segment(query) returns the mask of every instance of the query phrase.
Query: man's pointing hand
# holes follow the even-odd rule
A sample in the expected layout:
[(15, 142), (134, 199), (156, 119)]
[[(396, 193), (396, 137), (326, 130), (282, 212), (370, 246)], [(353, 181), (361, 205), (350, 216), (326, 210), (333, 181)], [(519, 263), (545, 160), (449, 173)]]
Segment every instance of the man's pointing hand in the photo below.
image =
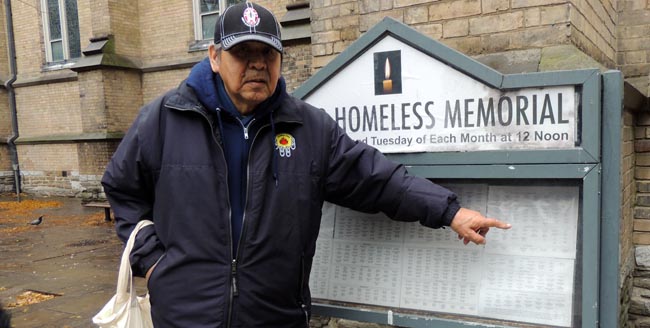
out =
[(456, 214), (453, 219), (450, 227), (458, 234), (458, 238), (463, 240), (464, 244), (466, 245), (470, 242), (477, 244), (485, 244), (486, 240), (485, 237), (490, 228), (494, 227), (502, 229), (507, 229), (511, 228), (511, 224), (494, 219), (485, 217), (479, 212), (465, 208), (461, 208)]

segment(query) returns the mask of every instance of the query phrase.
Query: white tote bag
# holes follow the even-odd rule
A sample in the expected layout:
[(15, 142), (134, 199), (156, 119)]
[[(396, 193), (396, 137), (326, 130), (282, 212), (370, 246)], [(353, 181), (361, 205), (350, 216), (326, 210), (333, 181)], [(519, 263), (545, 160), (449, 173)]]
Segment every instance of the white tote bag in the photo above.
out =
[(136, 226), (129, 237), (122, 255), (117, 284), (117, 288), (116, 293), (104, 307), (92, 319), (93, 323), (103, 328), (153, 328), (148, 292), (144, 297), (137, 296), (133, 286), (133, 279), (129, 256), (133, 247), (136, 235), (141, 228), (153, 224), (153, 222), (148, 220), (141, 220)]

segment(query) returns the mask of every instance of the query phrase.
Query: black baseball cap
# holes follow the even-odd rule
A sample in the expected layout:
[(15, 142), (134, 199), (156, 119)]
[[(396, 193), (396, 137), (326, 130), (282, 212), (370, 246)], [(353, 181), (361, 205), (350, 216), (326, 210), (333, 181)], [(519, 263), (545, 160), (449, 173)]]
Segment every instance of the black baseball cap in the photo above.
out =
[(275, 17), (269, 10), (257, 4), (246, 1), (246, 2), (233, 5), (224, 10), (217, 20), (215, 28), (214, 41), (215, 44), (221, 44), (222, 49), (227, 50), (239, 43), (247, 41), (257, 41), (262, 42), (282, 53), (283, 49), (281, 38), (280, 26)]

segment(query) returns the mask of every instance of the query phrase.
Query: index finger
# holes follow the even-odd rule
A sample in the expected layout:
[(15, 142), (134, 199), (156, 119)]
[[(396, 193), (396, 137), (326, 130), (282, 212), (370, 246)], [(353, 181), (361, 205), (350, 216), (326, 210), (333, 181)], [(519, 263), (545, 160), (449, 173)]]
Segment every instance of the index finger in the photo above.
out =
[(509, 229), (513, 226), (510, 224), (496, 219), (490, 218), (486, 218), (485, 220), (481, 221), (480, 225), (482, 226), (480, 227), (494, 227), (502, 229)]

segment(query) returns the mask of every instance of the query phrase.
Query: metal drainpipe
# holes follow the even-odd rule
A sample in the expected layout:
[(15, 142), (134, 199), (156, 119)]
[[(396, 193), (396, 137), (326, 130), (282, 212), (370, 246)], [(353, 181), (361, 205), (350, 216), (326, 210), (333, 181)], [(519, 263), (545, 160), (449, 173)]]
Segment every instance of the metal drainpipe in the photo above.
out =
[(17, 148), (15, 142), (19, 136), (17, 113), (15, 90), (13, 84), (17, 79), (17, 74), (16, 55), (14, 35), (12, 14), (11, 1), (5, 1), (5, 11), (7, 27), (8, 43), (10, 70), (10, 79), (4, 84), (8, 92), (12, 124), (12, 135), (7, 141), (9, 146), (11, 155), (12, 167), (14, 173), (16, 196), (17, 194), (17, 201), (20, 202), (20, 174)]

